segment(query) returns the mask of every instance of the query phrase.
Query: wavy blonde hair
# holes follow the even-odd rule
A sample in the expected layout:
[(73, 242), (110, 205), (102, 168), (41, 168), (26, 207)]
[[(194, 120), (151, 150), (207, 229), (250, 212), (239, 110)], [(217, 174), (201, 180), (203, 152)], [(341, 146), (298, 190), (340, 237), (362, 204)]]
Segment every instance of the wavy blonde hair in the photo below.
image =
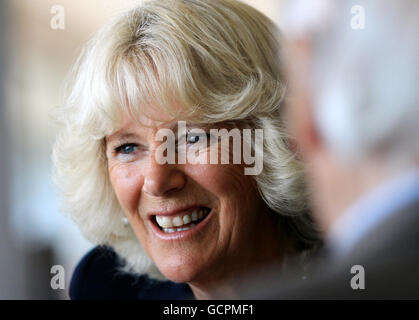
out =
[[(161, 277), (153, 262), (148, 258), (131, 228), (124, 227), (122, 220), (124, 214), (110, 183), (104, 146), (104, 137), (115, 131), (121, 123), (123, 110), (135, 115), (144, 112), (141, 107), (147, 105), (158, 106), (178, 118), (208, 123), (235, 121), (247, 126), (264, 130), (263, 169), (261, 174), (254, 177), (261, 196), (271, 209), (281, 215), (283, 228), (301, 249), (308, 249), (319, 242), (318, 234), (307, 212), (305, 191), (300, 163), (289, 149), (281, 115), (285, 86), (281, 64), (279, 35), (273, 22), (255, 9), (241, 2), (232, 0), (160, 0), (146, 2), (117, 17), (99, 31), (86, 46), (75, 65), (63, 105), (55, 113), (61, 126), (53, 149), (54, 179), (61, 193), (61, 210), (73, 218), (87, 239), (94, 243), (110, 245), (126, 262), (126, 266), (136, 272)], [(185, 106), (180, 112), (174, 105)]]

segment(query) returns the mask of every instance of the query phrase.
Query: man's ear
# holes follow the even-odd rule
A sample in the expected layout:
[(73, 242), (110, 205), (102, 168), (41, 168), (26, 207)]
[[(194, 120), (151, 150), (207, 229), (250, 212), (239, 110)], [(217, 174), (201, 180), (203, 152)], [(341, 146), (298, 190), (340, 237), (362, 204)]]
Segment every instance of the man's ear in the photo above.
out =
[(296, 112), (295, 116), (296, 118), (292, 121), (296, 124), (294, 126), (296, 140), (299, 146), (299, 149), (303, 157), (311, 156), (318, 151), (322, 146), (322, 144), (318, 130), (316, 125), (313, 111), (310, 96), (305, 97), (301, 97), (301, 101)]
[(312, 153), (318, 151), (322, 146), (322, 142), (316, 124), (313, 110), (311, 86), (309, 82), (310, 59), (311, 49), (310, 43), (308, 39), (301, 39), (291, 44), (289, 59), (288, 75), (290, 80), (290, 89), (287, 101), (287, 121), (291, 134), (296, 140), (297, 148), (297, 152), (301, 154), (303, 158), (310, 157)]

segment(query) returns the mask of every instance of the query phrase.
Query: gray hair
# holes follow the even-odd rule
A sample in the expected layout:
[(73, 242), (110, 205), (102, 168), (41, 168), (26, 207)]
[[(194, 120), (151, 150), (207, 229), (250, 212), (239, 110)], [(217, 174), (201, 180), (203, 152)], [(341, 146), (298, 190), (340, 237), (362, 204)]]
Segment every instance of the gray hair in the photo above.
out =
[[(314, 95), (314, 113), (319, 130), (334, 153), (349, 164), (370, 159), (384, 159), (387, 164), (396, 162), (411, 165), (410, 161), (417, 161), (419, 154), (419, 39), (419, 2), (415, 0), (366, 0), (346, 1), (321, 0), (314, 2), (309, 0), (295, 2), (292, 16), (301, 17), (303, 7), (306, 23), (300, 19), (291, 19), (288, 24), (289, 36), (294, 37), (309, 36), (313, 46), (311, 88)], [(357, 11), (351, 10), (356, 6), (365, 12), (365, 28), (352, 28), (351, 23)], [(306, 10), (313, 5), (317, 10)], [(317, 15), (310, 18), (310, 11)]]

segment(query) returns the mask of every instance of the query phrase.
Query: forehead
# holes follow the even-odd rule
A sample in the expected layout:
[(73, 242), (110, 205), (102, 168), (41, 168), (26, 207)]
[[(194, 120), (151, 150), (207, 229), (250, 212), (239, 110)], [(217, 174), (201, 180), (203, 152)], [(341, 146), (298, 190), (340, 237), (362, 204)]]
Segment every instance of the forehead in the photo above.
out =
[(107, 139), (120, 138), (125, 134), (134, 132), (141, 135), (147, 135), (147, 132), (154, 132), (160, 128), (171, 127), (177, 120), (162, 110), (151, 109), (147, 110), (147, 114), (142, 113), (135, 116), (131, 115), (126, 112), (122, 112), (121, 122), (113, 133), (107, 136)]

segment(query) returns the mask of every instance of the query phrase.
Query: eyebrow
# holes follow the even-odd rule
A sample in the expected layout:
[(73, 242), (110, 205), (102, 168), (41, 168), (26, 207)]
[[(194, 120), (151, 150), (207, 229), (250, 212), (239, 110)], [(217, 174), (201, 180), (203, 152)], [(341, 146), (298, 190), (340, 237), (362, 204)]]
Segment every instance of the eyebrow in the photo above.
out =
[(112, 135), (108, 137), (106, 137), (106, 141), (120, 140), (124, 140), (134, 138), (139, 138), (139, 136), (137, 134), (129, 132), (125, 133), (117, 133)]
[[(122, 132), (120, 133), (115, 133), (111, 135), (106, 137), (106, 142), (111, 142), (115, 140), (121, 140), (136, 139), (140, 139), (142, 138), (135, 133), (131, 132)], [(186, 124), (186, 128), (197, 127), (199, 127), (205, 130), (207, 127), (211, 127), (207, 124), (187, 123)], [(166, 128), (172, 130), (175, 134), (178, 130), (178, 123), (177, 121), (175, 122)]]

